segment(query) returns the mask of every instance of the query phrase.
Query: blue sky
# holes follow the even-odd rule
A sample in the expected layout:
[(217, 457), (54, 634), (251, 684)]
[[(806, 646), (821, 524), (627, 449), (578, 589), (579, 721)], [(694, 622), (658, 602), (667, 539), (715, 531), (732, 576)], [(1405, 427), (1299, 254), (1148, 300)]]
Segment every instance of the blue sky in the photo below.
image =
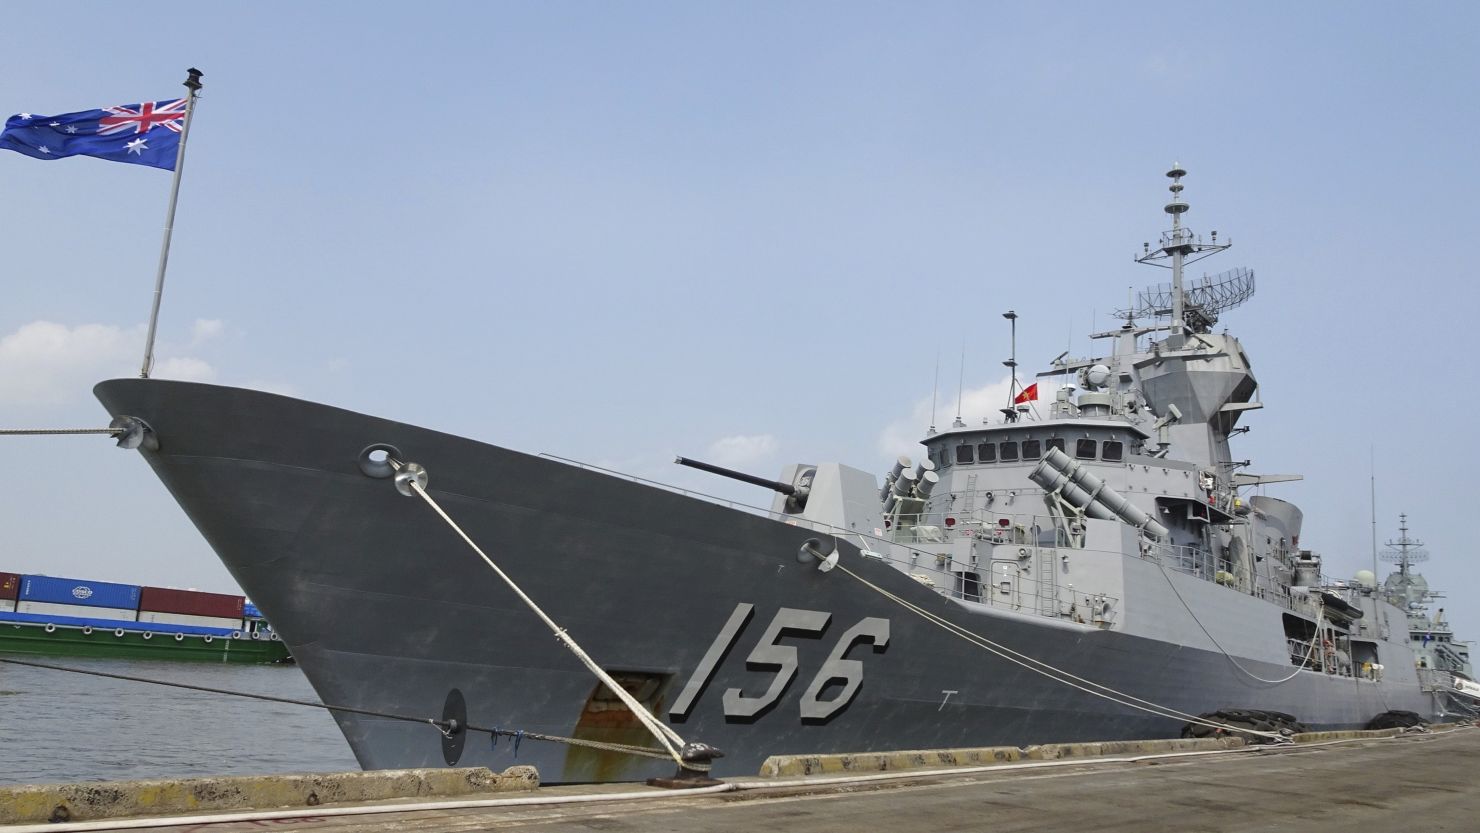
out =
[[(838, 460), (881, 472), (919, 425), (940, 354), (944, 423), (964, 342), (968, 389), (1000, 384), (1008, 337), (1000, 312), (1019, 312), (1019, 359), (1031, 374), (1066, 348), (1081, 355), (1131, 288), (1165, 279), (1130, 256), (1164, 227), (1165, 171), (1174, 159), (1188, 168), (1189, 225), (1235, 242), (1208, 270), (1253, 266), (1259, 293), (1223, 320), (1247, 345), (1266, 403), (1234, 450), (1259, 472), (1304, 472), (1307, 481), (1268, 490), (1306, 508), (1305, 545), (1323, 552), (1336, 575), (1370, 565), (1369, 448), (1376, 454), (1381, 538), (1393, 534), (1401, 510), (1435, 555), (1425, 574), (1454, 597), (1453, 619), (1480, 636), (1480, 606), (1460, 603), (1480, 578), (1464, 506), (1480, 457), (1464, 426), (1478, 408), (1468, 334), (1477, 300), (1468, 248), (1476, 223), (1477, 11), (1465, 4), (449, 3), (219, 3), (176, 15), (96, 2), (65, 16), (37, 5), (11, 7), (0, 40), (0, 111), (51, 114), (178, 95), (187, 66), (204, 69), (206, 86), (191, 137), (161, 322), (158, 375), (264, 387), (537, 452), (548, 452), (759, 501), (763, 496), (672, 467), (675, 452), (774, 475), (788, 461)], [(88, 159), (46, 162), (0, 154), (0, 234), (6, 241), (0, 314), (0, 425), (101, 426), (92, 382), (137, 371), (169, 185), (167, 172)], [(142, 461), (95, 438), (2, 440), (13, 475), (0, 493), (0, 569), (232, 590), (230, 579)]]

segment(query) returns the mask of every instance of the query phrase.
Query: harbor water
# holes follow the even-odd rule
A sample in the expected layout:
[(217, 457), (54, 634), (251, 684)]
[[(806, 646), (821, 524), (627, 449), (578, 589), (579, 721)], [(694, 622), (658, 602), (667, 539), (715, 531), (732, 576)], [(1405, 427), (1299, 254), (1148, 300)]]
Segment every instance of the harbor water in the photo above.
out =
[[(0, 663), (0, 784), (42, 783), (229, 774), (262, 774), (359, 769), (357, 763), (329, 713), (325, 710)], [(315, 702), (319, 700), (298, 667), (291, 665), (249, 665), (16, 657), (50, 664)]]

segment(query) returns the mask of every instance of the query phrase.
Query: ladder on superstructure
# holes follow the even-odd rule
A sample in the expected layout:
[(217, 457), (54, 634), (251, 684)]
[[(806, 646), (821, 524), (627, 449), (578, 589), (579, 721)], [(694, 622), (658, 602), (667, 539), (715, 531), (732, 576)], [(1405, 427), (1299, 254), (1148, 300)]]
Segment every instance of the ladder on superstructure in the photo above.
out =
[(1039, 611), (1043, 616), (1057, 617), (1060, 613), (1056, 589), (1056, 560), (1053, 556), (1057, 548), (1045, 548), (1037, 546), (1035, 540), (1035, 556), (1038, 562), (1038, 585)]

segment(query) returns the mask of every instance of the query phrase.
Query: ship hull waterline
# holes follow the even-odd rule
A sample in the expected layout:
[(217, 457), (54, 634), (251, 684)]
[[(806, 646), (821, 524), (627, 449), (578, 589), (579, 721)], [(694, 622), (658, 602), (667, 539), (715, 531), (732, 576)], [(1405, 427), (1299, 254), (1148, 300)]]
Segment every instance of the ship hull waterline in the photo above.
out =
[(127, 630), (123, 628), (55, 626), (49, 631), (41, 624), (20, 624), (0, 621), (0, 654), (35, 656), (162, 660), (198, 662), (264, 664), (282, 663), (292, 661), (288, 651), (282, 642), (224, 637), (209, 639), (196, 635), (181, 635)]
[[(650, 683), (645, 700), (684, 737), (721, 748), (715, 774), (754, 774), (768, 755), (963, 747), (1177, 736), (1183, 723), (1091, 695), (981, 650), (839, 571), (823, 572), (797, 555), (816, 532), (781, 521), (571, 465), (417, 427), (272, 394), (200, 384), (127, 379), (100, 383), (94, 391), (112, 415), (137, 417), (150, 425), (159, 446), (142, 454), (249, 596), (271, 620), (324, 703), (419, 717), (440, 717), (452, 689), (464, 695), (471, 724), (569, 737), (651, 744), (629, 715), (592, 699), (598, 684), (428, 506), (361, 470), (364, 449), (382, 443), (430, 472), (430, 493), (497, 562), (608, 671)], [(1430, 709), (1421, 689), (1303, 671), (1279, 685), (1254, 680), (1289, 677), (1292, 666), (1242, 658), (1242, 671), (1218, 651), (1057, 621), (971, 612), (839, 539), (840, 562), (871, 582), (959, 625), (1085, 679), (1186, 713), (1256, 707), (1291, 713), (1313, 728), (1357, 728), (1388, 708)], [(628, 780), (672, 774), (674, 763), (547, 742), (510, 743), (471, 735), (457, 760), (460, 765), (534, 764), (549, 782)], [(359, 764), (369, 769), (444, 765), (442, 736), (430, 726), (334, 712)], [(884, 638), (856, 636), (866, 620), (885, 620)], [(746, 662), (767, 641), (780, 663)], [(839, 658), (852, 663), (856, 686), (837, 673)]]

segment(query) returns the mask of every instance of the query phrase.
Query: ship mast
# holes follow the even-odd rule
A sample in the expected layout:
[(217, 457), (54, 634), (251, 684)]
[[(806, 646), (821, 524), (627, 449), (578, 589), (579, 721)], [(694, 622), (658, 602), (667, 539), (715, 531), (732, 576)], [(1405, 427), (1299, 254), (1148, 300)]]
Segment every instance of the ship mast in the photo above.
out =
[(1161, 314), (1171, 314), (1169, 327), (1171, 345), (1174, 349), (1181, 346), (1188, 322), (1188, 311), (1183, 274), (1185, 265), (1229, 248), (1232, 243), (1218, 244), (1216, 231), (1212, 232), (1210, 244), (1204, 244), (1189, 228), (1182, 226), (1181, 217), (1191, 206), (1180, 196), (1185, 187), (1180, 181), (1188, 172), (1175, 162), (1166, 175), (1173, 181), (1168, 189), (1173, 197), (1164, 207), (1164, 212), (1172, 217), (1172, 229), (1162, 232), (1159, 249), (1151, 250), (1149, 243), (1143, 244), (1143, 253), (1135, 259), (1139, 262), (1172, 269), (1172, 281), (1169, 310), (1157, 310)]
[(1420, 549), (1424, 542), (1409, 537), (1406, 522), (1406, 513), (1401, 513), (1400, 518), (1400, 535), (1397, 541), (1390, 540), (1384, 543), (1391, 548), (1396, 548), (1396, 553), (1388, 555), (1387, 560), (1398, 562), (1400, 575), (1406, 578), (1413, 563), (1426, 560), (1428, 556), (1427, 551)]

